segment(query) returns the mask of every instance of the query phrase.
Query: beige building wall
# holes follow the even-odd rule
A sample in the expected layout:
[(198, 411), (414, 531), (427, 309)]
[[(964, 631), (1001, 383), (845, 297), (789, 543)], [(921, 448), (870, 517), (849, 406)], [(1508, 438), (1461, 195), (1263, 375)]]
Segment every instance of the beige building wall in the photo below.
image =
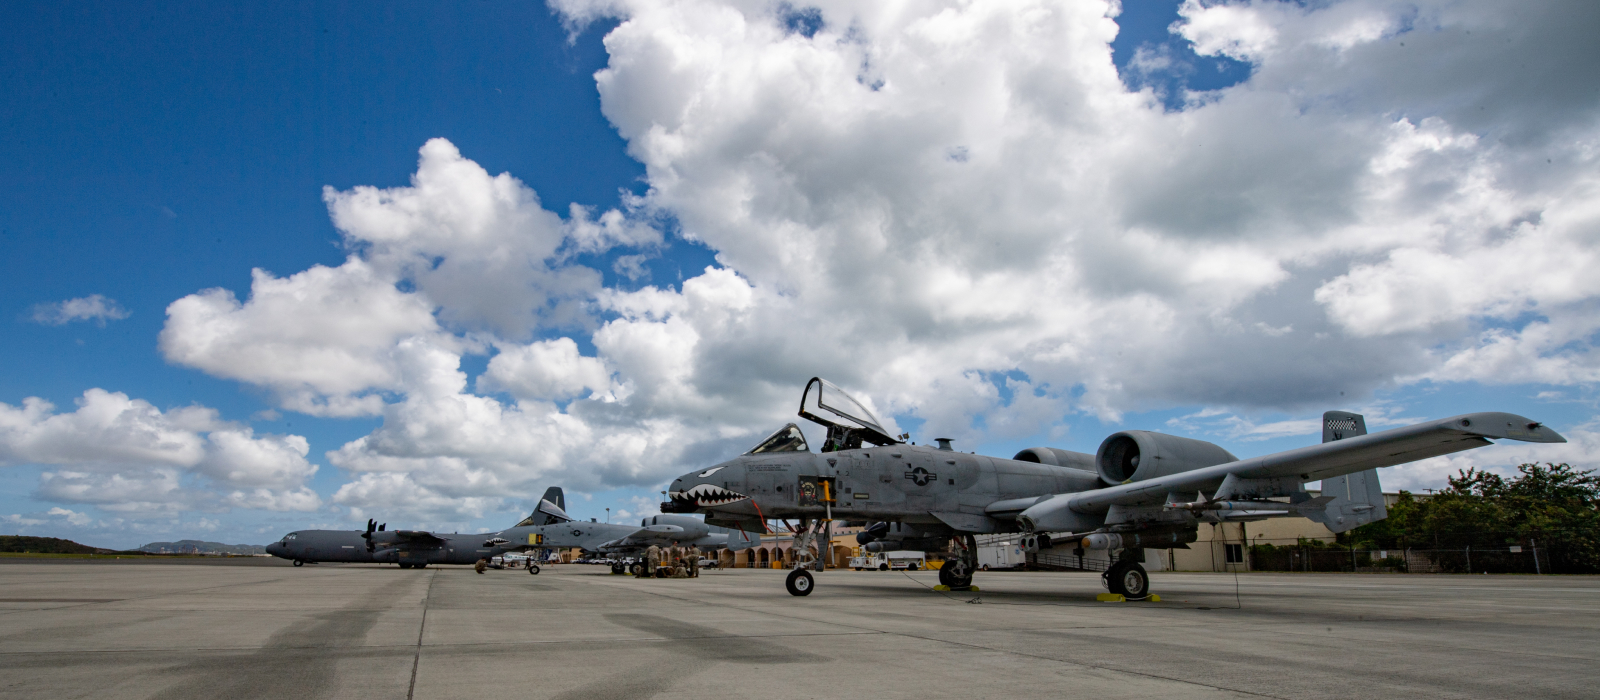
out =
[[(1159, 550), (1166, 566), (1177, 571), (1204, 571), (1221, 572), (1249, 570), (1248, 546), (1259, 544), (1287, 545), (1303, 539), (1334, 543), (1337, 536), (1323, 524), (1301, 517), (1287, 517), (1248, 522), (1213, 524), (1202, 524), (1199, 529), (1197, 542), (1189, 544), (1189, 549), (1169, 549)], [(1239, 545), (1243, 562), (1227, 562), (1227, 545)], [(1398, 493), (1384, 493), (1386, 503), (1391, 507), (1398, 499)], [(1320, 496), (1320, 491), (1308, 490), (1312, 497)]]

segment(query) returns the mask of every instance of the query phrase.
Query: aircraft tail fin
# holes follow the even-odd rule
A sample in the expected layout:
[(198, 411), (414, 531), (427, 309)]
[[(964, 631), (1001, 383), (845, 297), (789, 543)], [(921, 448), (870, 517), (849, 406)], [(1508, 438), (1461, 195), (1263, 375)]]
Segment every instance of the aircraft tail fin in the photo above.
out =
[[(1321, 483), (1321, 496), (1332, 498), (1321, 511), (1306, 512), (1307, 517), (1323, 524), (1337, 534), (1387, 517), (1386, 504), (1376, 468), (1365, 471), (1323, 479)], [(1323, 443), (1367, 434), (1364, 417), (1359, 414), (1341, 411), (1327, 411), (1323, 417)]]
[(565, 513), (564, 493), (561, 487), (549, 487), (531, 514), (515, 526), (519, 527), (549, 525), (572, 521), (572, 518)]

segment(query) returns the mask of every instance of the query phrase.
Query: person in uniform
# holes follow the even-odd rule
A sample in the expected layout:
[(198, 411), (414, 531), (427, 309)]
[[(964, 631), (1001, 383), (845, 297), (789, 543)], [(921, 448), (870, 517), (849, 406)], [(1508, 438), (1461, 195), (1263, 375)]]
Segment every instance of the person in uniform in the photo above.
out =
[(660, 560), (661, 552), (660, 548), (656, 545), (652, 545), (647, 548), (645, 556), (645, 575), (648, 577), (654, 577)]
[(687, 548), (687, 559), (689, 575), (691, 578), (698, 577), (699, 569), (699, 551), (697, 547), (691, 546)]
[(487, 559), (480, 558), (475, 564), (474, 568), (477, 574), (484, 574), (486, 569), (487, 569), (488, 563)]

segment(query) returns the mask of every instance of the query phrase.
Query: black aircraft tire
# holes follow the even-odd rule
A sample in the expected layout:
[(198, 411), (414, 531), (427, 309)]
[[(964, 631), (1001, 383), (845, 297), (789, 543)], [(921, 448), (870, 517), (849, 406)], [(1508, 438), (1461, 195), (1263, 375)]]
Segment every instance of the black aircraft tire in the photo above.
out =
[(941, 585), (950, 586), (955, 586), (956, 584), (952, 583), (953, 578), (954, 578), (951, 571), (943, 567), (938, 570), (938, 578)]
[(531, 565), (528, 567), (528, 572), (532, 575), (536, 575), (541, 572), (541, 568), (537, 565)]
[(795, 569), (788, 576), (786, 580), (786, 587), (789, 593), (794, 596), (806, 596), (810, 594), (814, 587), (814, 580), (811, 574), (807, 571), (803, 569)]
[(295, 559), (293, 562), (293, 566), (299, 567), (304, 565), (303, 561), (299, 559)]
[(1122, 590), (1118, 591), (1128, 598), (1140, 599), (1148, 597), (1150, 587), (1148, 573), (1139, 563), (1130, 563), (1125, 566), (1118, 580), (1119, 585)]
[(1113, 563), (1102, 575), (1102, 583), (1110, 593), (1118, 594), (1122, 594), (1119, 582), (1125, 563), (1119, 561)]
[(886, 564), (881, 564), (877, 567), (879, 571), (888, 571), (890, 567)]

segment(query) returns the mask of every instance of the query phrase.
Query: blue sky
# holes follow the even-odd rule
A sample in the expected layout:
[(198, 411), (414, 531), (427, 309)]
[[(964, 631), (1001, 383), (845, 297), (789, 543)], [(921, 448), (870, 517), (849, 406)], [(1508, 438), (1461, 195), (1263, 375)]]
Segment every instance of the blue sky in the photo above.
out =
[[(459, 5), (11, 3), (1, 7), (0, 280), (0, 402), (9, 406), (0, 463), (0, 529), (119, 546), (187, 537), (261, 543), (288, 529), (378, 519), (427, 527), (492, 528), (516, 519), (545, 485), (566, 484), (575, 516), (646, 513), (662, 479), (738, 452), (785, 419), (806, 377), (820, 373), (864, 394), (922, 441), (942, 432), (987, 455), (1043, 444), (1091, 452), (1114, 429), (1153, 428), (1214, 440), (1245, 456), (1314, 441), (1306, 422), (1329, 408), (1368, 410), (1375, 427), (1478, 410), (1513, 410), (1586, 437), (1594, 422), (1596, 290), (1534, 249), (1584, 270), (1596, 224), (1581, 204), (1594, 181), (1593, 156), (1571, 147), (1595, 136), (1594, 99), (1563, 99), (1486, 119), (1469, 107), (1486, 94), (1518, 94), (1519, 76), (1456, 71), (1470, 28), (1516, 50), (1568, 55), (1493, 12), (1431, 6), (1211, 6), (1128, 1), (1119, 14), (1068, 12), (1032, 35), (994, 9), (944, 18), (985, 35), (827, 2), (810, 9), (737, 3), (742, 33), (686, 7), (478, 2)], [(294, 337), (280, 368), (246, 351), (304, 329), (361, 326), (323, 307), (268, 306), (251, 270), (304, 295), (313, 269), (354, 276), (350, 258), (370, 267), (397, 310), (381, 339)], [(489, 249), (452, 247), (485, 180), (459, 169), (475, 162), (488, 178), (507, 172), (530, 198), (492, 210)], [(89, 390), (125, 395), (141, 419), (89, 428)], [(473, 281), (503, 251), (538, 250), (537, 274)], [(357, 385), (304, 366), (332, 347), (354, 372), (382, 364), (384, 378)], [(1439, 460), (1391, 481), (1420, 489), (1467, 462)], [(61, 303), (97, 296), (110, 312), (66, 321)], [(399, 212), (425, 220), (403, 246), (382, 218)], [(958, 35), (968, 64), (919, 54)], [(423, 389), (455, 365), (464, 377), (460, 394)], [(412, 185), (432, 166), (445, 184), (435, 197)], [(1506, 450), (1483, 463), (1502, 469), (1531, 454)], [(431, 139), (444, 139), (460, 156), (420, 155)], [(403, 315), (411, 302), (431, 309), (436, 322)], [(445, 425), (450, 405), (484, 411)], [(1588, 441), (1549, 458), (1586, 460)], [(208, 291), (226, 289), (241, 306), (231, 311)], [(1432, 79), (1395, 79), (1397, 64)], [(29, 396), (54, 410), (24, 415)], [(154, 432), (127, 444), (127, 425)], [(1016, 49), (1036, 40), (1042, 62)], [(182, 298), (193, 316), (168, 316)], [(1538, 22), (1573, 24), (1552, 10)]]

